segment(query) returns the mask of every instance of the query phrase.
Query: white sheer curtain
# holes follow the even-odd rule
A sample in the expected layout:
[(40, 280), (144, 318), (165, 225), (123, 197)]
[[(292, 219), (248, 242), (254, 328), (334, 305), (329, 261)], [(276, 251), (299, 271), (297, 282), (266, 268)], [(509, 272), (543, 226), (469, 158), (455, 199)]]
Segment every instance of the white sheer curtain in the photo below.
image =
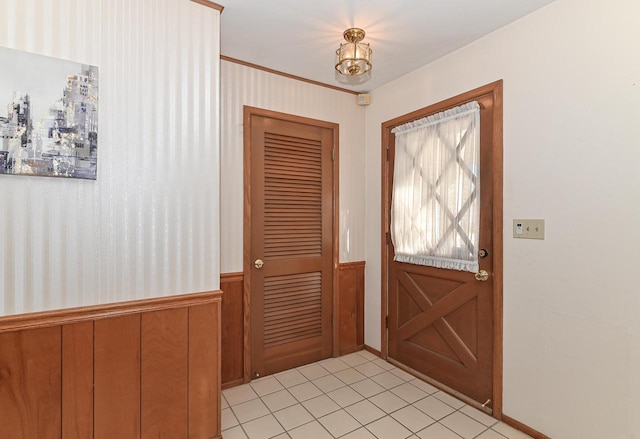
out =
[(480, 121), (479, 106), (477, 102), (472, 102), (396, 127), (392, 131), (395, 135), (395, 157), (391, 215), (391, 231), (395, 252), (394, 261), (474, 272), (478, 272), (478, 247), (480, 200)]

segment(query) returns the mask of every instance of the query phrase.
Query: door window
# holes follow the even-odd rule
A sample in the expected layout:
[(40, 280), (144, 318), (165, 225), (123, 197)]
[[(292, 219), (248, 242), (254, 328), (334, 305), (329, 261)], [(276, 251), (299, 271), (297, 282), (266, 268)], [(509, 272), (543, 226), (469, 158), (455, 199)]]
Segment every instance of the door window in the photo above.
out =
[(394, 260), (407, 263), (474, 272), (478, 272), (478, 249), (480, 202), (480, 106), (475, 101), (396, 127), (392, 131), (395, 135), (395, 157), (392, 196), (391, 219), (391, 235), (395, 249)]

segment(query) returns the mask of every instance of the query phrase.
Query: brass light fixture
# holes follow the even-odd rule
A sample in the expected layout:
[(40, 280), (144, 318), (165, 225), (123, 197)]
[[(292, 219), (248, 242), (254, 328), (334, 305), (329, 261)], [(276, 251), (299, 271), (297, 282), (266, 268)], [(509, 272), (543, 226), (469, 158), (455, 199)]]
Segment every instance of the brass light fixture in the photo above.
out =
[(361, 75), (367, 72), (372, 68), (371, 59), (372, 51), (368, 43), (361, 42), (364, 38), (365, 34), (364, 30), (357, 28), (349, 28), (342, 34), (347, 43), (341, 43), (340, 48), (336, 50), (336, 63), (335, 68), (341, 75), (352, 76)]

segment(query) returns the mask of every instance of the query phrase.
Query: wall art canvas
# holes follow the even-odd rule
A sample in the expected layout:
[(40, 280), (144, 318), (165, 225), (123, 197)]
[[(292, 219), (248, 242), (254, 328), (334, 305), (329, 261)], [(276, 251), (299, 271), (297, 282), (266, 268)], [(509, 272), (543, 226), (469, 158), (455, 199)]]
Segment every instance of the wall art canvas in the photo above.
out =
[(97, 179), (98, 122), (98, 67), (0, 47), (0, 127), (0, 174)]

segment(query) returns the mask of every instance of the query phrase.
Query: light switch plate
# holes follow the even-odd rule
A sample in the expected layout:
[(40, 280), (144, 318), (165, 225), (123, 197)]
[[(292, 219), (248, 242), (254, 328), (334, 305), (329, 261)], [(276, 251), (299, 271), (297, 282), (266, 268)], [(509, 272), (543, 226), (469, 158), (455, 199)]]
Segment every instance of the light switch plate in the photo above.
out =
[(536, 239), (545, 240), (545, 219), (513, 219), (513, 237), (520, 239)]

